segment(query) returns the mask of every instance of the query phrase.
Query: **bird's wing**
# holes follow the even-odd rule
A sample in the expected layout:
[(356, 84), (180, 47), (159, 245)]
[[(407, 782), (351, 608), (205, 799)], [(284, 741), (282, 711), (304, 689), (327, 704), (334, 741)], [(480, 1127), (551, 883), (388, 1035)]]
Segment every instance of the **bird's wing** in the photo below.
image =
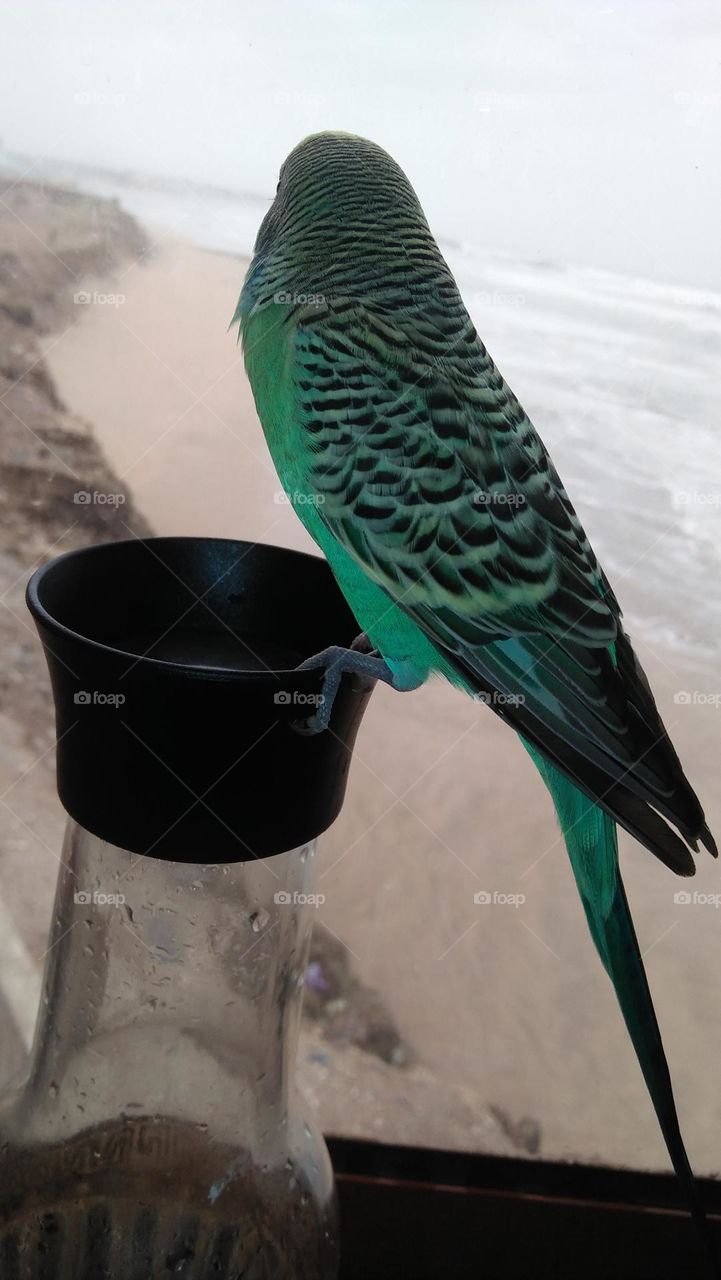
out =
[(394, 310), (339, 298), (298, 312), (294, 318), (295, 411), (303, 431), (318, 514), (327, 527), (377, 584), (418, 624), (470, 689), (487, 696), (491, 706), (675, 870), (693, 871), (691, 855), (658, 814), (672, 821), (690, 843), (707, 834), (700, 807), (664, 730), (647, 683), (620, 624), (620, 610), (542, 442), (480, 342), (464, 309), (433, 308), (431, 299), (407, 299), (401, 324)]
[(427, 333), (394, 325), (391, 317), (338, 300), (296, 327), (296, 376), (301, 418), (312, 449), (312, 477), (323, 499), (323, 517), (381, 585), (407, 597), (409, 605), (445, 609), (447, 625), (463, 639), (490, 638), (529, 630), (560, 638), (570, 631), (593, 646), (606, 646), (615, 638), (618, 607), (601, 579), (595, 557), (544, 446), (469, 325), (449, 354), (436, 353)]

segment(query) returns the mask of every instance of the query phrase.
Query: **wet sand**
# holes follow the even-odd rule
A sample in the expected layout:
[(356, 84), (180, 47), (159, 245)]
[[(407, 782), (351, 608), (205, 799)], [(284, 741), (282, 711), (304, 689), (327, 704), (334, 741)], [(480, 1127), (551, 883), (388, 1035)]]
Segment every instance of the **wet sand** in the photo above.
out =
[[(438, 1110), (444, 1110), (443, 1089), (471, 1089), (513, 1123), (528, 1115), (540, 1124), (542, 1155), (667, 1168), (663, 1145), (607, 979), (593, 950), (547, 796), (517, 739), (491, 713), (439, 684), (409, 695), (377, 689), (358, 741), (345, 810), (323, 842), (319, 887), (327, 898), (319, 916), (350, 950), (363, 979), (383, 991), (403, 1035), (439, 1080)], [(47, 342), (47, 361), (64, 401), (92, 423), (99, 442), (156, 533), (222, 535), (312, 549), (291, 508), (281, 501), (233, 333), (226, 332), (245, 270), (242, 261), (163, 240), (144, 260), (88, 287), (124, 295), (121, 305), (89, 304), (71, 329)], [(721, 996), (717, 979), (721, 917), (711, 905), (673, 902), (681, 883), (629, 839), (622, 837), (625, 876), (665, 1037), (689, 1151), (699, 1171), (718, 1172), (721, 1126), (717, 1065), (721, 1051)], [(670, 730), (717, 831), (721, 828), (718, 780), (719, 709), (710, 704), (685, 706), (673, 702), (678, 689), (711, 689), (710, 677), (657, 646), (637, 645)], [(717, 867), (703, 855), (691, 889), (713, 894), (719, 888)], [(475, 905), (478, 891), (497, 895), (494, 903)], [(372, 1059), (358, 1088), (372, 1088)], [(521, 894), (525, 900), (514, 906), (502, 897)]]

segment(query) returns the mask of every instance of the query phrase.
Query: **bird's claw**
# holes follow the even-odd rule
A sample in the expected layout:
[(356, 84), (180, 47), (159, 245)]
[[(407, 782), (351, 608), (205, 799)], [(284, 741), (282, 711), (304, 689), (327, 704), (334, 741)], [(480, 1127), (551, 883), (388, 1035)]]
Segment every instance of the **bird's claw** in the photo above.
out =
[(309, 718), (291, 724), (296, 732), (309, 736), (322, 732), (329, 724), (335, 699), (343, 674), (353, 674), (374, 682), (379, 679), (393, 685), (393, 673), (383, 659), (371, 650), (366, 636), (362, 633), (349, 648), (334, 646), (323, 651), (302, 662), (296, 670), (324, 669), (324, 677), (317, 710)]

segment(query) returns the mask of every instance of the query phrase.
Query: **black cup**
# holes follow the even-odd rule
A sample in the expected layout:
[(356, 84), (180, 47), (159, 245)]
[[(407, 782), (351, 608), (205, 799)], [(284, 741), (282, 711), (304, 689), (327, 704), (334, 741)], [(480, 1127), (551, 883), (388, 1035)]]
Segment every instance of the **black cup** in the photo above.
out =
[(349, 646), (359, 629), (324, 560), (267, 545), (208, 538), (153, 538), (98, 545), (67, 553), (37, 570), (28, 584), (27, 602), (40, 635), (50, 671), (56, 712), (58, 792), (67, 813), (96, 836), (136, 853), (189, 862), (243, 861), (291, 849), (317, 836), (333, 822), (342, 806), (354, 739), (373, 684), (344, 675), (334, 703), (329, 728), (312, 737), (297, 730), (317, 708), (323, 672), (296, 670), (302, 660), (331, 645)]

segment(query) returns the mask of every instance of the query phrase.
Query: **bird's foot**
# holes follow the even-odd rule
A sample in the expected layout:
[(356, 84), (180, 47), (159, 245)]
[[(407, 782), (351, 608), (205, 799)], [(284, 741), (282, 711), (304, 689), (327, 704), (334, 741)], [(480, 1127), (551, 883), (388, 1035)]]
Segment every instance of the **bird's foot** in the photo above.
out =
[(332, 646), (309, 658), (299, 665), (298, 670), (324, 669), (324, 675), (318, 708), (314, 715), (303, 721), (296, 722), (293, 727), (300, 733), (311, 735), (321, 732), (328, 727), (336, 695), (343, 675), (347, 673), (360, 676), (372, 681), (380, 680), (394, 687), (394, 675), (389, 666), (371, 645), (366, 635), (362, 633), (353, 642), (350, 648)]

